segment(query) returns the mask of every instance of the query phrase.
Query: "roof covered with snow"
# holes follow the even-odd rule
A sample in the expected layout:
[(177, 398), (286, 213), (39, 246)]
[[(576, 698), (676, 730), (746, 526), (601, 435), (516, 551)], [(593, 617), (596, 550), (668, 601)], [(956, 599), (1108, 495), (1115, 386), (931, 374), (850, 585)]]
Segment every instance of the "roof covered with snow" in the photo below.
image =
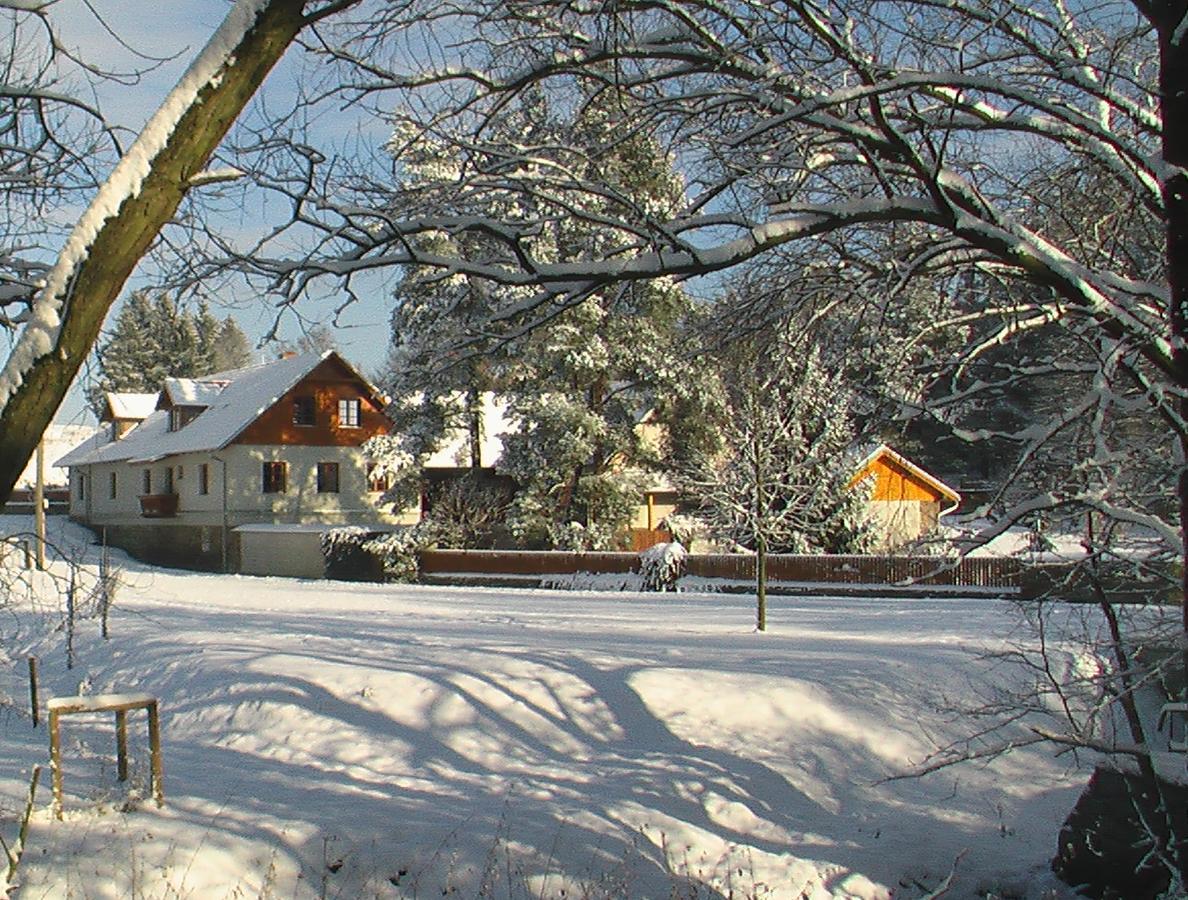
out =
[[(158, 406), (210, 406), (230, 381), (220, 380), (218, 375), (210, 375), (200, 379), (190, 378), (166, 378)], [(234, 373), (221, 373), (225, 375)]]
[[(67, 466), (121, 461), (147, 462), (179, 454), (217, 450), (224, 447), (326, 359), (333, 356), (352, 373), (358, 374), (333, 351), (290, 356), (262, 364), (190, 379), (168, 379), (165, 392), (175, 405), (206, 405), (198, 416), (177, 431), (169, 431), (170, 414), (167, 409), (158, 409), (120, 440), (88, 441), (58, 461), (58, 465)], [(369, 389), (378, 394), (361, 376), (357, 376)]]
[(142, 420), (148, 417), (156, 407), (159, 395), (155, 393), (107, 392), (105, 396), (105, 411), (102, 421), (123, 420)]

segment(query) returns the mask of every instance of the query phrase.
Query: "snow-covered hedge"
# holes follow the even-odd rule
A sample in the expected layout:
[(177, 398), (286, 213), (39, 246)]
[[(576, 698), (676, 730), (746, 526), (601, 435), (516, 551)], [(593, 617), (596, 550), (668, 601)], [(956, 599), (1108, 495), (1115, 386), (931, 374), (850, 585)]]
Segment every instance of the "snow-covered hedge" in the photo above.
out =
[(434, 545), (436, 541), (436, 530), (423, 524), (388, 532), (381, 532), (357, 526), (348, 526), (334, 529), (322, 534), (321, 543), (326, 563), (326, 577), (335, 580), (360, 581), (416, 582), (419, 575), (419, 552)]
[(363, 545), (373, 533), (360, 526), (343, 526), (323, 533), (320, 540), (325, 564), (325, 574), (328, 579), (350, 581), (380, 581), (379, 568), (369, 553), (363, 549)]

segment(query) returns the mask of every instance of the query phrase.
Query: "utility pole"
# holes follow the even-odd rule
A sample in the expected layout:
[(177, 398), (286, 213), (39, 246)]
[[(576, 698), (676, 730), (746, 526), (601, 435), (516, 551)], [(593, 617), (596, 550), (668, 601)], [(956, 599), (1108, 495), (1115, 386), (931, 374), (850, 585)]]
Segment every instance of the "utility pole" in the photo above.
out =
[(34, 509), (36, 540), (35, 560), (37, 570), (44, 570), (46, 566), (46, 555), (45, 551), (46, 537), (45, 483), (45, 441), (43, 435), (36, 448), (35, 461), (35, 474)]

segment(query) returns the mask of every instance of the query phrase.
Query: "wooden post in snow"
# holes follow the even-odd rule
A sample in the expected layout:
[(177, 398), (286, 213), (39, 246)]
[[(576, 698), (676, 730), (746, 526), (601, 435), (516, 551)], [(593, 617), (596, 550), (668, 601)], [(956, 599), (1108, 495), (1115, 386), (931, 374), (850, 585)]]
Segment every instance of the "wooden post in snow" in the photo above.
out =
[(34, 508), (36, 541), (35, 556), (36, 568), (43, 571), (46, 566), (46, 554), (45, 550), (46, 538), (45, 486), (45, 445), (44, 436), (38, 444), (35, 453), (35, 475)]

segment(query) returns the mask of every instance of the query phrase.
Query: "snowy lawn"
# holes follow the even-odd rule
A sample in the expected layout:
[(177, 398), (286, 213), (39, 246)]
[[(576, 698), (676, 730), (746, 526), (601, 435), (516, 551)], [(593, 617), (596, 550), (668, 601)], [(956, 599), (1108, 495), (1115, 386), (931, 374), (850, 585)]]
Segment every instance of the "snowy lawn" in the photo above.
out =
[[(47, 771), (20, 876), (19, 900), (46, 897), (584, 897), (914, 897), (940, 882), (958, 859), (953, 896), (1040, 895), (1059, 826), (1088, 775), (1050, 752), (1032, 750), (911, 780), (883, 782), (967, 728), (940, 709), (974, 682), (1011, 677), (977, 656), (1018, 635), (1010, 603), (978, 599), (888, 600), (774, 597), (766, 635), (753, 632), (753, 598), (736, 595), (671, 595), (401, 587), (199, 575), (126, 563), (108, 643), (90, 620), (80, 627), (76, 668), (66, 671), (61, 632), (42, 638), (35, 613), (4, 614), (7, 647), (22, 663), (5, 670), (0, 687), (24, 707), (23, 653), (42, 657), (43, 695), (147, 690), (161, 697), (166, 806), (135, 799), (116, 781), (111, 717), (64, 719), (66, 820), (52, 821)], [(29, 767), (47, 758), (46, 731), (13, 711), (0, 719), (0, 833), (11, 838)], [(147, 752), (142, 715), (130, 717), (134, 785), (147, 797)]]

